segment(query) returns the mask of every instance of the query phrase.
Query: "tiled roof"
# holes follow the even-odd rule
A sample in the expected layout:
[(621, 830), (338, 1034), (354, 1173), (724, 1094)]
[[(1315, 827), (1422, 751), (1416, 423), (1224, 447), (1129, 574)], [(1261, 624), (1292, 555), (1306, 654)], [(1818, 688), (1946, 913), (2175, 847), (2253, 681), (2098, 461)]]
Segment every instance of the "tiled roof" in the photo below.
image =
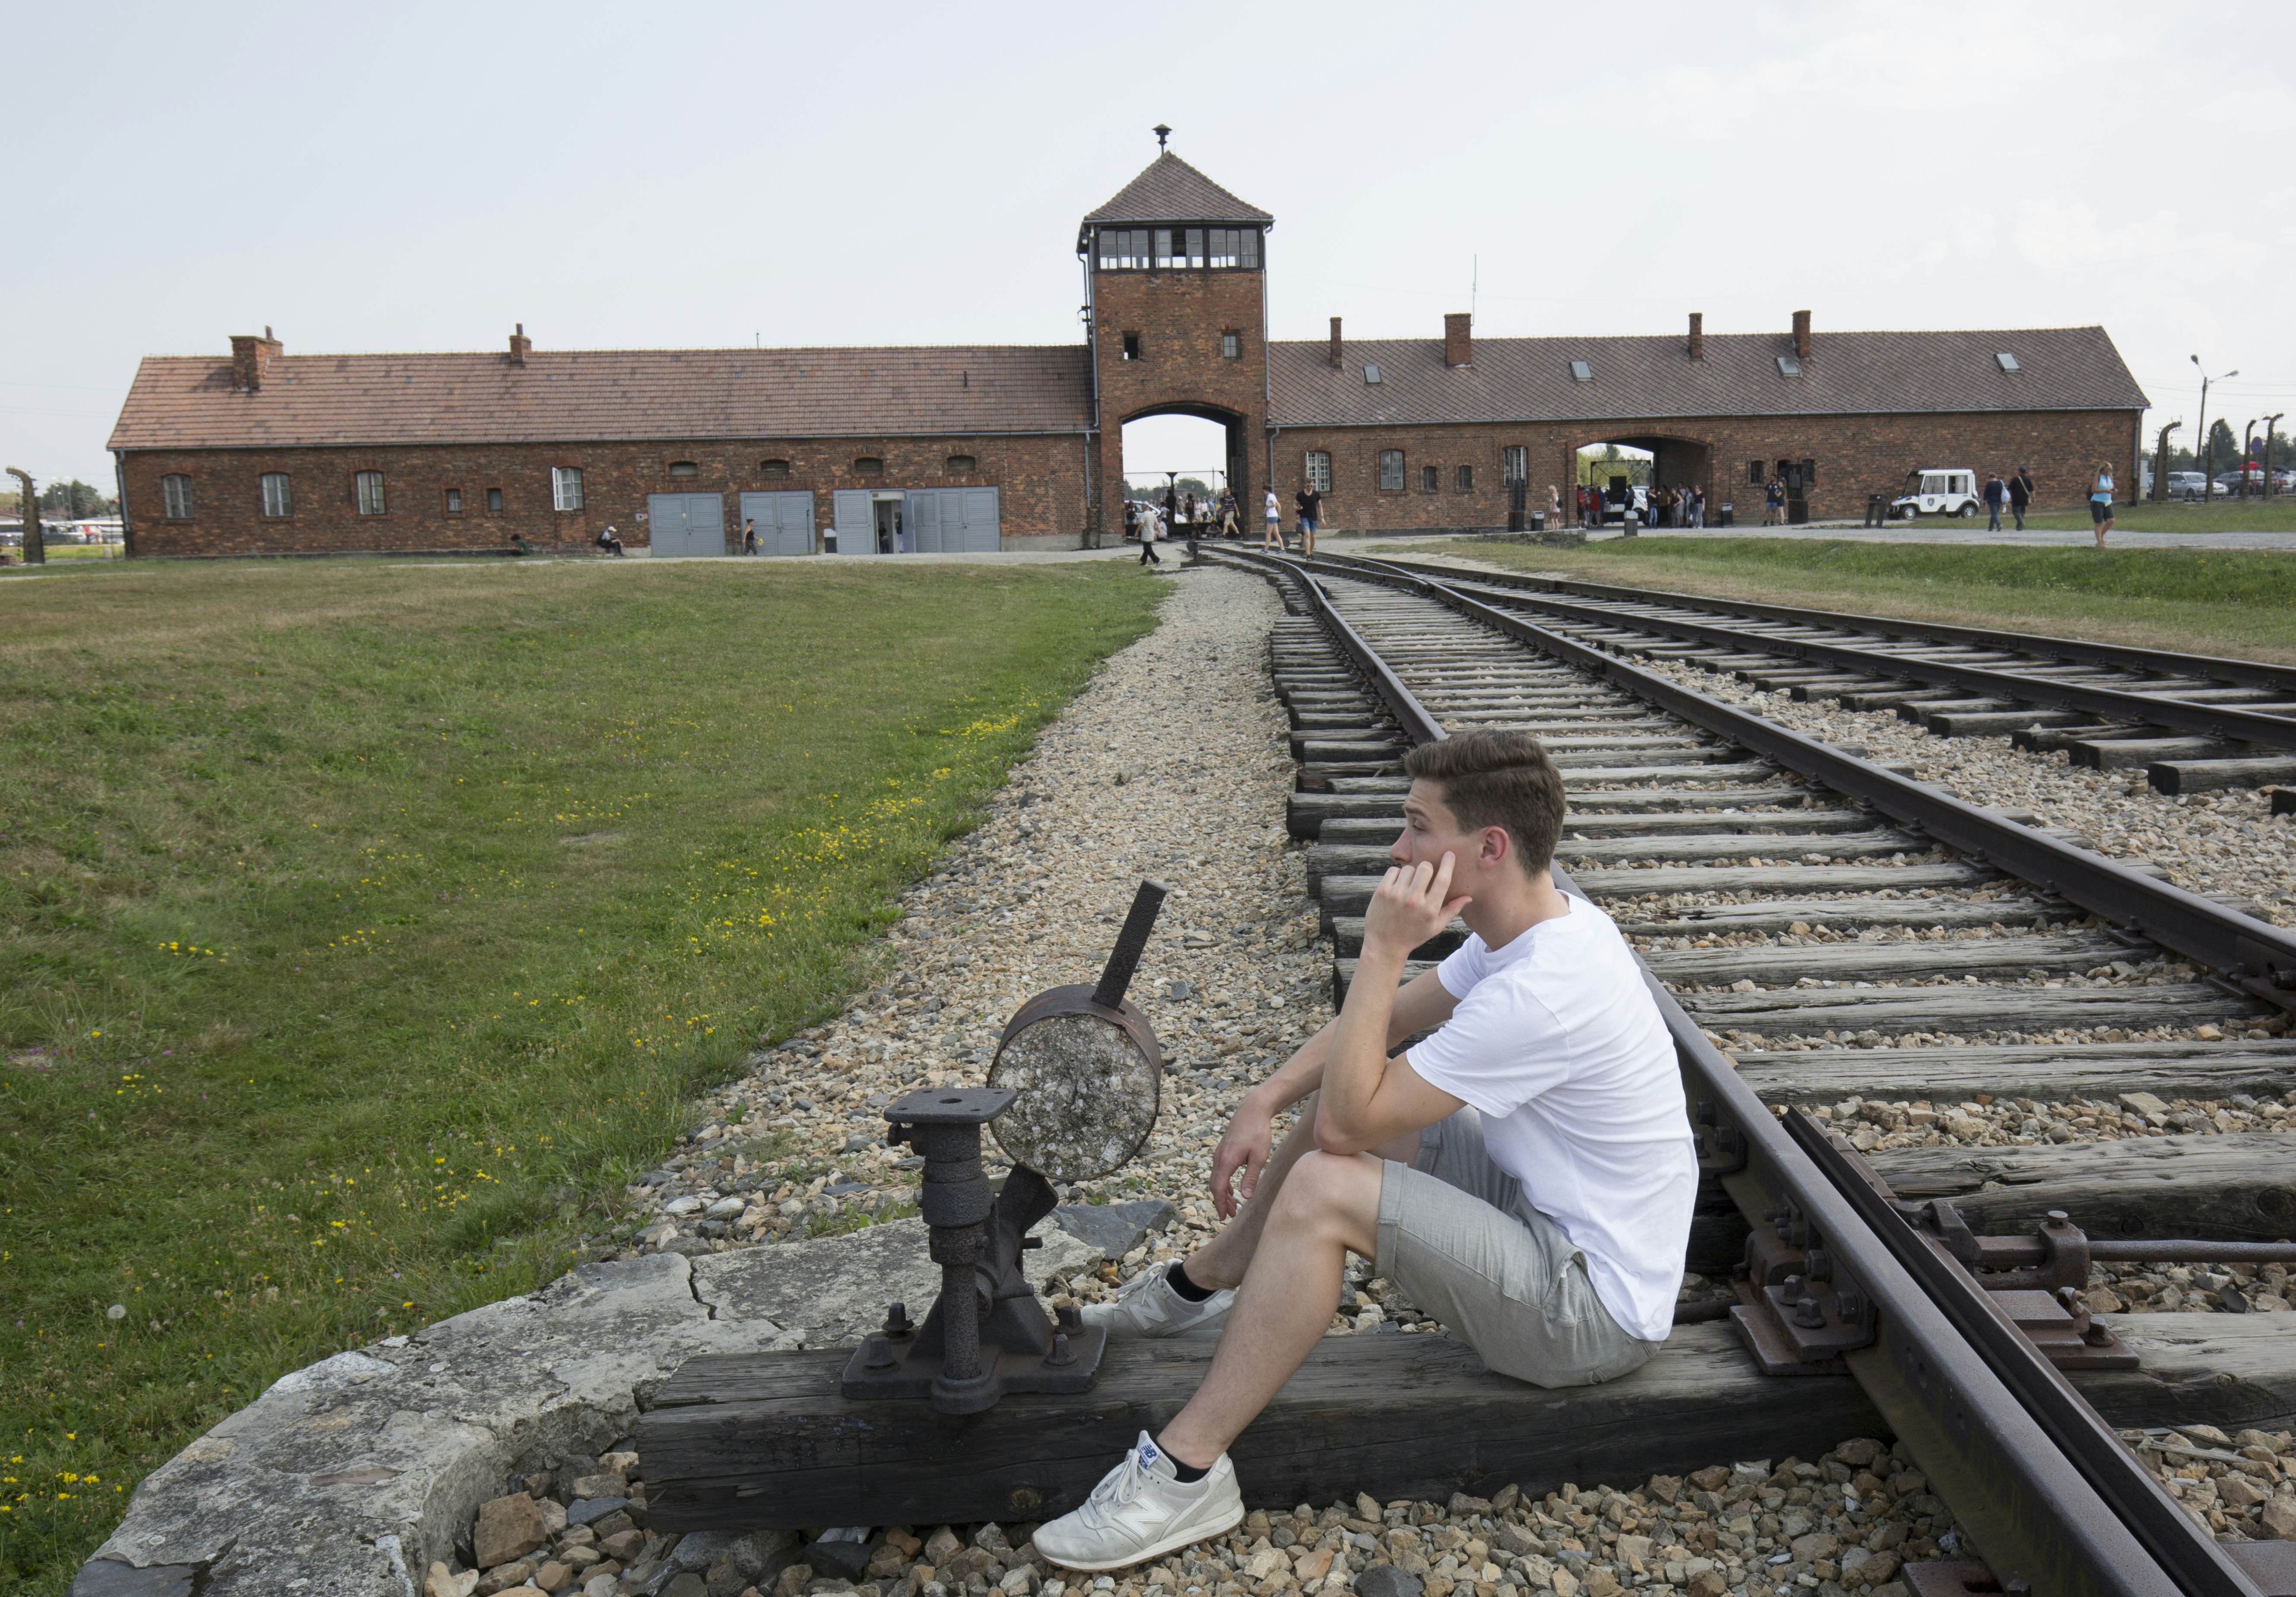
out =
[(1242, 201), (1175, 155), (1166, 151), (1106, 203), (1085, 216), (1086, 223), (1193, 222), (1273, 223), (1273, 215)]
[(1092, 423), (1088, 350), (1080, 345), (529, 352), (522, 367), (501, 353), (274, 356), (257, 392), (234, 392), (227, 357), (149, 357), (143, 360), (108, 445), (117, 449), (661, 440), (701, 438), (1085, 432)]
[[(2142, 408), (2149, 403), (2101, 326), (2067, 328), (1941, 332), (1819, 332), (1798, 377), (1782, 375), (1776, 358), (1793, 352), (1791, 334), (1707, 334), (1702, 359), (1689, 358), (1685, 335), (1475, 339), (1471, 366), (1447, 368), (1441, 338), (1346, 342), (1341, 369), (1331, 367), (1325, 341), (1270, 344), (1270, 421), (1286, 426), (1686, 416)], [(1571, 362), (1587, 361), (1592, 381), (1573, 381)], [(1999, 351), (2012, 354), (2021, 369), (2008, 373), (1996, 358)], [(1365, 383), (1365, 363), (1381, 366), (1382, 383)]]

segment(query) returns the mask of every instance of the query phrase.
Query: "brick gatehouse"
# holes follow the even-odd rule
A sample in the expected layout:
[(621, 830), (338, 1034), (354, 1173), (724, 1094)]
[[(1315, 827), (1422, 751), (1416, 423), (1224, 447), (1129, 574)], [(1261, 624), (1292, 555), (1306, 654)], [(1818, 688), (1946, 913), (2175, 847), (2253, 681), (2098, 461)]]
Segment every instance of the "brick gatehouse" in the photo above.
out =
[(1076, 345), (550, 352), (517, 332), (498, 353), (289, 355), (271, 333), (233, 337), (231, 357), (146, 357), (111, 436), (131, 556), (405, 552), (589, 544), (605, 526), (656, 556), (728, 553), (751, 522), (768, 554), (1072, 547), (1120, 523), (1122, 424), (1144, 416), (1185, 413), (1225, 426), (1228, 478), (1255, 527), (1264, 488), (1324, 487), (1330, 524), (1348, 531), (1501, 526), (1517, 477), (1538, 506), (1554, 484), (1569, 501), (1578, 449), (1607, 442), (1652, 451), (1660, 481), (1695, 486), (1752, 523), (1767, 475), (1791, 471), (1814, 518), (1853, 514), (1921, 466), (2033, 471), (2044, 506), (2077, 503), (2101, 461), (2134, 496), (2144, 398), (2103, 328), (1819, 333), (1801, 310), (1778, 333), (1707, 334), (1694, 314), (1682, 335), (1476, 339), (1467, 315), (1447, 316), (1439, 336), (1349, 342), (1334, 316), (1328, 341), (1269, 342), (1265, 288), (1272, 218), (1167, 152), (1083, 222), (1076, 242), (1089, 292), (1087, 342)]

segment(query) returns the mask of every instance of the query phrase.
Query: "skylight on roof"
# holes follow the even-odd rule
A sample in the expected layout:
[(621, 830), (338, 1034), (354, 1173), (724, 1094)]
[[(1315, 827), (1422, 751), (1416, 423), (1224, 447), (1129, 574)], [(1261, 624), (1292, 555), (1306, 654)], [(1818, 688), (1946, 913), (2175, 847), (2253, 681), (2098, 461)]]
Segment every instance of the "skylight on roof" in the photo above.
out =
[(1572, 380), (1580, 383), (1588, 383), (1594, 380), (1590, 364), (1585, 359), (1573, 359), (1569, 363)]
[(2014, 373), (2022, 369), (2013, 353), (2006, 351), (1998, 351), (1994, 358), (2004, 373)]
[(1788, 377), (1797, 377), (1802, 374), (1799, 358), (1792, 354), (1783, 354), (1776, 357), (1776, 364), (1781, 375)]
[(1377, 384), (1383, 382), (1380, 367), (1374, 363), (1366, 363), (1363, 368), (1363, 379), (1366, 384)]

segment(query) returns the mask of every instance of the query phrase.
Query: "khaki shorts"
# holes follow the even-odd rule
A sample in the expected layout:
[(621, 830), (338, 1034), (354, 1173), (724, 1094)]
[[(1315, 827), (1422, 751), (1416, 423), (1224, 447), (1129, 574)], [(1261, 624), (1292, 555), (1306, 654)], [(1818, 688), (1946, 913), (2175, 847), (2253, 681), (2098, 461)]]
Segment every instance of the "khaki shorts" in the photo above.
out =
[(1396, 1283), (1413, 1304), (1462, 1337), (1493, 1371), (1546, 1387), (1594, 1384), (1622, 1376), (1644, 1363), (1661, 1345), (1635, 1338), (1620, 1327), (1596, 1295), (1581, 1255), (1553, 1221), (1523, 1200), (1519, 1182), (1495, 1165), (1486, 1150), (1478, 1111), (1466, 1107), (1422, 1131), (1420, 1149), (1412, 1165), (1383, 1161), (1374, 1272)]

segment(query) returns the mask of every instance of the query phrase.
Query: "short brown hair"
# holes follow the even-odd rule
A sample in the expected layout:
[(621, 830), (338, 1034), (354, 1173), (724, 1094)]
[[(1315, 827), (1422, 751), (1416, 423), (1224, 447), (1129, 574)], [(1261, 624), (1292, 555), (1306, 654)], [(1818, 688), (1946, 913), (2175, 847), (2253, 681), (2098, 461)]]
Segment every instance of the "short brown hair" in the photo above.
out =
[(1506, 830), (1521, 856), (1526, 872), (1536, 877), (1551, 864), (1566, 811), (1562, 778), (1539, 741), (1529, 732), (1480, 729), (1413, 748), (1404, 758), (1405, 770), (1411, 777), (1441, 784), (1444, 805), (1464, 830), (1498, 827)]

